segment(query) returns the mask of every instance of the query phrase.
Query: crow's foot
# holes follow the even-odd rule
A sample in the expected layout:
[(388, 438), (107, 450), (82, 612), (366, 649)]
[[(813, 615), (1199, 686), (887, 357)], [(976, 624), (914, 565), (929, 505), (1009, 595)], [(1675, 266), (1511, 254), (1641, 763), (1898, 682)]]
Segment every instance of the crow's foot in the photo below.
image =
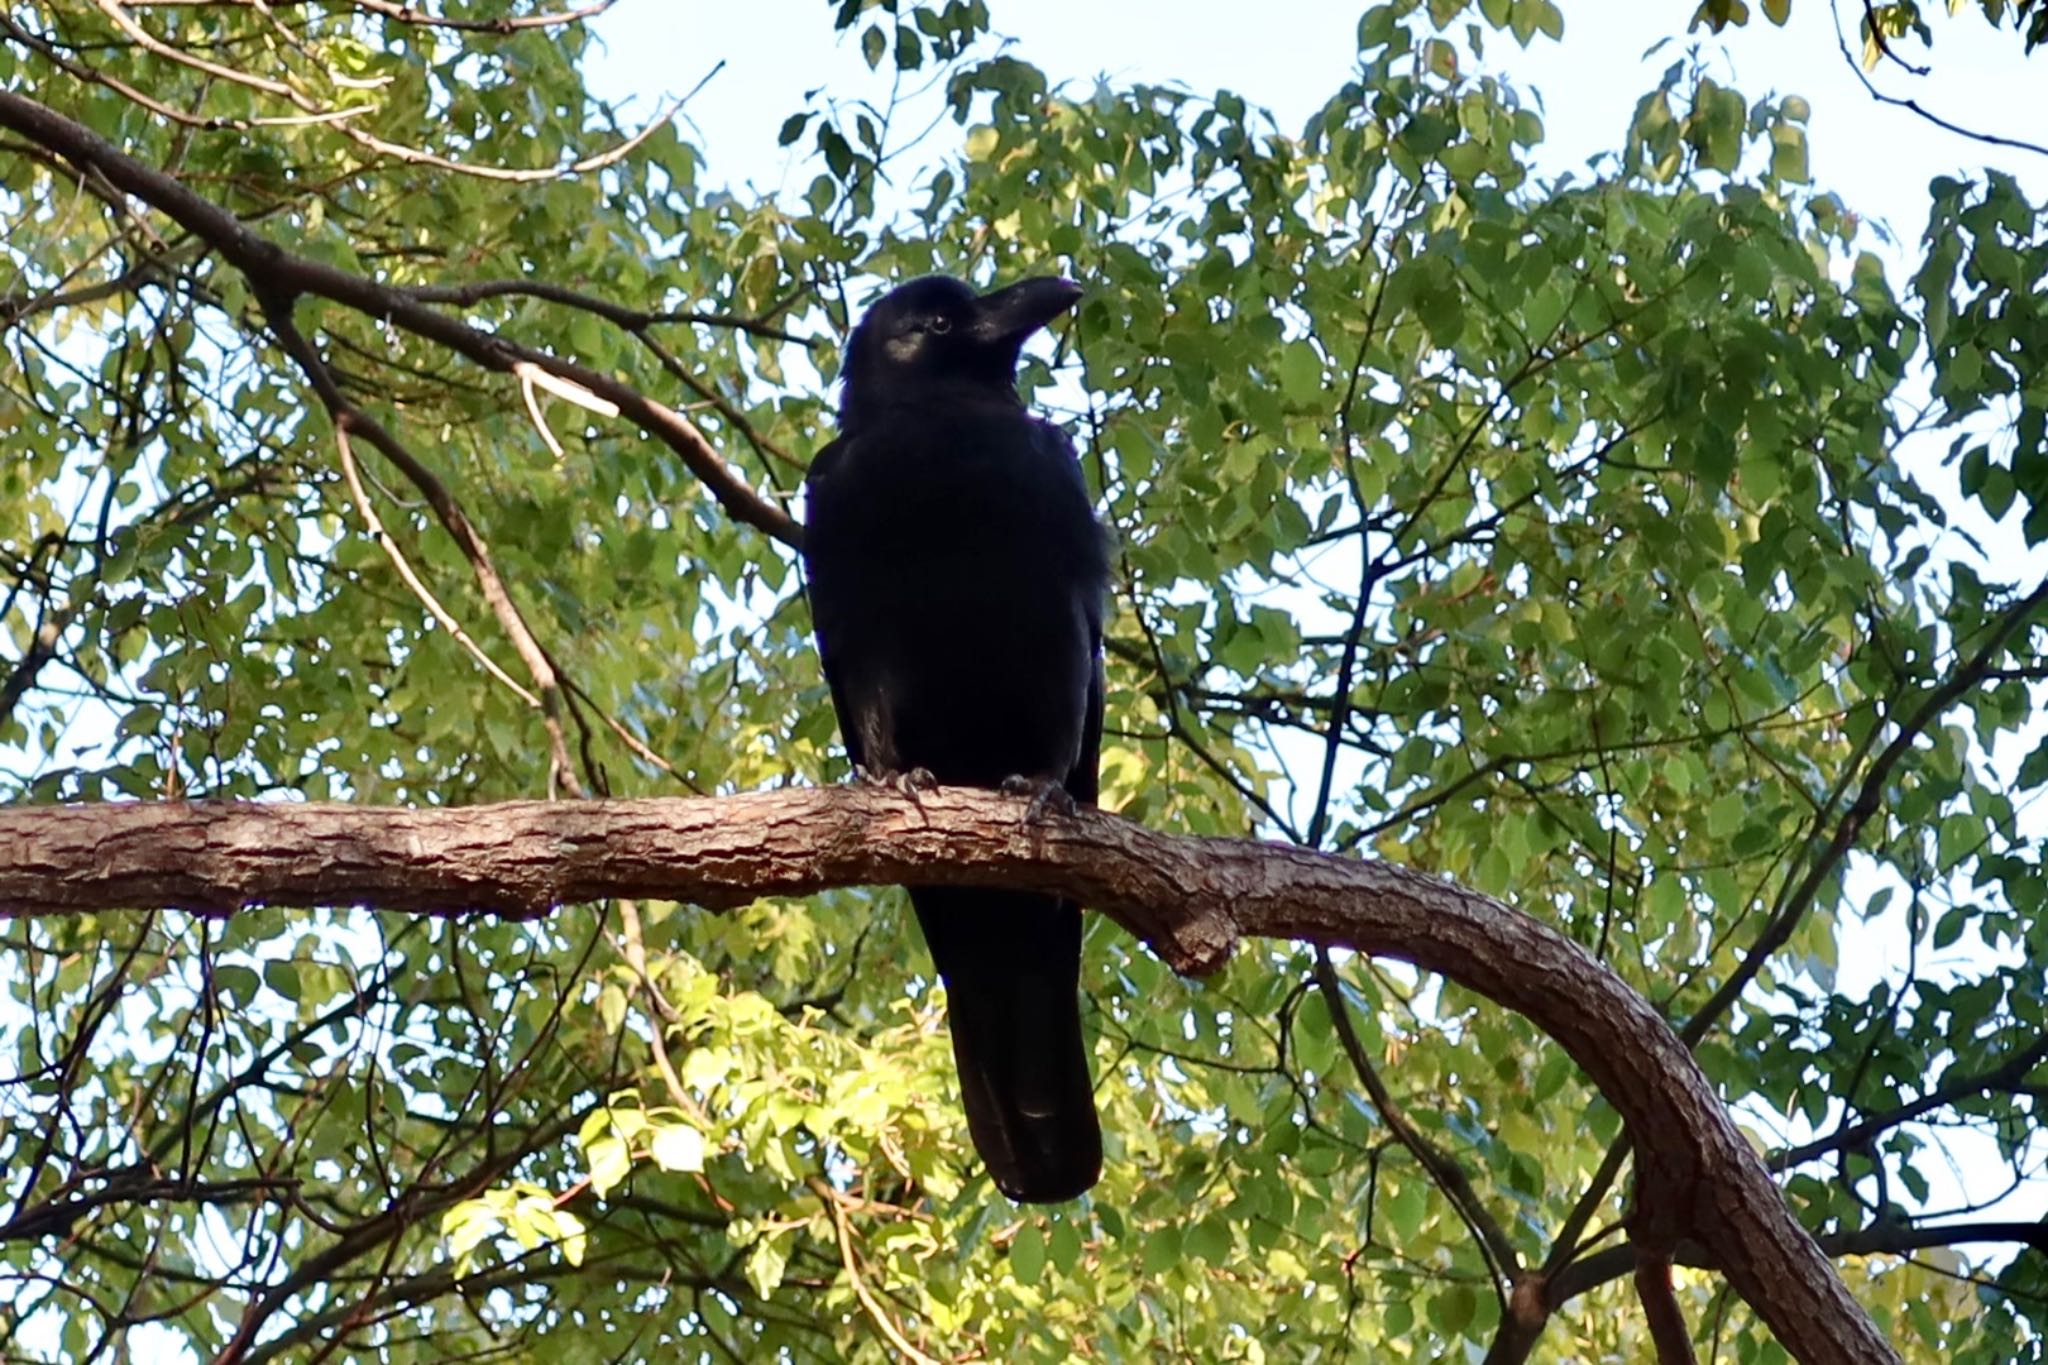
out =
[(1021, 823), (1029, 824), (1037, 822), (1049, 810), (1068, 817), (1077, 813), (1077, 806), (1073, 797), (1057, 779), (1013, 775), (1001, 781), (1000, 790), (1006, 794), (1030, 798)]
[(932, 772), (923, 766), (896, 773), (881, 773), (857, 766), (856, 773), (861, 782), (886, 788), (915, 801), (921, 793), (936, 790), (940, 784)]

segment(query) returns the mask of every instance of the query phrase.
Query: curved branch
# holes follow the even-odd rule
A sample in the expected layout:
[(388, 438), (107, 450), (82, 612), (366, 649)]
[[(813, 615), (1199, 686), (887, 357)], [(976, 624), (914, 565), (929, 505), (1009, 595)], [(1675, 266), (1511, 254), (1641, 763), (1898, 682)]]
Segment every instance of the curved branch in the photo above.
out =
[(249, 279), (259, 296), (286, 301), (304, 294), (325, 298), (442, 345), (491, 371), (510, 374), (521, 361), (560, 376), (607, 400), (673, 450), (730, 515), (793, 547), (801, 543), (801, 530), (787, 513), (756, 493), (687, 418), (610, 375), (527, 346), (498, 333), (487, 332), (411, 297), (407, 292), (293, 253), (251, 229), (227, 209), (197, 194), (174, 177), (128, 155), (86, 127), (37, 102), (7, 90), (0, 90), (0, 123), (170, 217), (220, 253)]
[[(1914, 98), (1891, 95), (1879, 90), (1851, 51), (1841, 23), (1840, 12), (1831, 5), (1839, 50), (1845, 64), (1863, 85), (1868, 95), (1876, 102), (1904, 109), (1943, 130), (1980, 143), (2048, 155), (2048, 145), (1981, 131), (1958, 124), (1927, 109)], [(1870, 28), (1886, 56), (1891, 55), (1874, 20)], [(1923, 73), (1906, 62), (1902, 66), (1915, 74)]]
[(1564, 1047), (1627, 1122), (1637, 1156), (1636, 1239), (1655, 1246), (1698, 1244), (1797, 1359), (1819, 1365), (1861, 1365), (1898, 1360), (1800, 1225), (1684, 1046), (1649, 1004), (1573, 940), (1505, 905), (1423, 873), (1251, 840), (1166, 836), (1100, 811), (1023, 821), (1024, 801), (962, 788), (905, 796), (867, 785), (700, 799), (517, 803), (421, 810), (320, 805), (178, 803), (0, 808), (0, 913), (60, 913), (148, 905), (224, 914), (252, 905), (373, 905), (397, 911), (545, 913), (558, 904), (610, 897), (658, 897), (720, 908), (854, 884), (997, 885), (1065, 894), (1109, 913), (1183, 973), (1219, 969), (1241, 934), (1297, 940), (1396, 958), (1442, 975), (1526, 1016)]
[(388, 431), (346, 399), (331, 372), (292, 320), (290, 298), (263, 295), (263, 310), (278, 341), (306, 375), (330, 415), (340, 453), (349, 467), (353, 467), (349, 431), (358, 431), (405, 475), (423, 495), (470, 565), (484, 599), (528, 669), (551, 743), (551, 776), (568, 784), (573, 794), (581, 795), (561, 724), (561, 691), (558, 673), (513, 600), (482, 537), (445, 484), (406, 450)]
[(831, 1216), (842, 1263), (857, 1298), (878, 1331), (897, 1353), (899, 1358), (914, 1365), (942, 1365), (938, 1360), (921, 1350), (908, 1339), (861, 1276), (842, 1195), (823, 1180), (815, 1178), (808, 1182)]
[(542, 704), (540, 698), (512, 678), (463, 628), (421, 579), (383, 524), (365, 490), (354, 458), (347, 423), (337, 423), (333, 429), (339, 458), (348, 490), (368, 533), (383, 548), (395, 571), (435, 619), (485, 670), (515, 693), (530, 707), (538, 709)]

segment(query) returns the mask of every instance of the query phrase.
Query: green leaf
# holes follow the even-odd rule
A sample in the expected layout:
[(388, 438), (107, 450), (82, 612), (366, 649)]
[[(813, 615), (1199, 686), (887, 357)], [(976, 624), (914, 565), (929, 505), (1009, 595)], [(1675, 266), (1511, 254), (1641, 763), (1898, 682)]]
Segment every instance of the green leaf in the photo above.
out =
[(1740, 827), (1747, 813), (1747, 802), (1741, 792), (1729, 792), (1715, 801), (1707, 810), (1705, 823), (1707, 833), (1712, 837), (1718, 839), (1730, 837)]
[(602, 1197), (624, 1180), (631, 1168), (631, 1154), (626, 1142), (617, 1137), (602, 1137), (585, 1145), (585, 1158), (588, 1165), (590, 1185), (594, 1193)]
[(787, 1256), (778, 1238), (760, 1241), (749, 1253), (744, 1260), (744, 1274), (749, 1284), (757, 1295), (764, 1297), (772, 1294), (781, 1284), (787, 1268)]
[(688, 1172), (701, 1171), (704, 1163), (705, 1143), (703, 1135), (696, 1129), (686, 1124), (671, 1124), (656, 1127), (649, 1151), (657, 1164), (664, 1170)]
[(1010, 1245), (1009, 1256), (1012, 1271), (1020, 1281), (1026, 1284), (1037, 1284), (1047, 1262), (1047, 1248), (1043, 1232), (1035, 1221), (1027, 1221), (1020, 1228)]
[(1182, 1259), (1182, 1237), (1178, 1227), (1166, 1226), (1151, 1231), (1144, 1237), (1142, 1251), (1142, 1266), (1144, 1273), (1150, 1276), (1167, 1275)]
[(1188, 1229), (1183, 1246), (1184, 1253), (1208, 1264), (1220, 1265), (1228, 1263), (1231, 1248), (1231, 1237), (1227, 1225), (1218, 1218), (1206, 1218)]
[(1420, 1232), (1427, 1205), (1425, 1182), (1420, 1176), (1402, 1180), (1383, 1194), (1382, 1207), (1393, 1230), (1404, 1241), (1412, 1242)]
[(1048, 1242), (1048, 1254), (1051, 1265), (1063, 1275), (1071, 1274), (1079, 1262), (1082, 1249), (1082, 1239), (1079, 1231), (1071, 1220), (1062, 1218), (1053, 1225)]

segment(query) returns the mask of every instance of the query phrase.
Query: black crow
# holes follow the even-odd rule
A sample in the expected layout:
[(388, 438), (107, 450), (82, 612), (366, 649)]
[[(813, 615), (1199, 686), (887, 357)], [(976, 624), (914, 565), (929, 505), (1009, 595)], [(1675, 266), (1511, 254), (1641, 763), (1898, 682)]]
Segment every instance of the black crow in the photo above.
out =
[[(1103, 703), (1101, 635), (1109, 572), (1107, 546), (1072, 446), (1060, 429), (1029, 414), (1014, 385), (1023, 341), (1076, 303), (1082, 291), (1067, 279), (1033, 278), (980, 296), (960, 281), (934, 275), (905, 284), (874, 303), (852, 335), (846, 355), (838, 437), (820, 452), (807, 475), (806, 567), (817, 642), (849, 755), (869, 778), (1028, 790), (1063, 801), (1094, 803)], [(1077, 1000), (1082, 921), (1075, 903), (1029, 892), (912, 886), (910, 897), (948, 996), (952, 1039), (970, 1132), (999, 1189), (1019, 1202), (1056, 1202), (1080, 1196), (1100, 1176), (1101, 1142)]]

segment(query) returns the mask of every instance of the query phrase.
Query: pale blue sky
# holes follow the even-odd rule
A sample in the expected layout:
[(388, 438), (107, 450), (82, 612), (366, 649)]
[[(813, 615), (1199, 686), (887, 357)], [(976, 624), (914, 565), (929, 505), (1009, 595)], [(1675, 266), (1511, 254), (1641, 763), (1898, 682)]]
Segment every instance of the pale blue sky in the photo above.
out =
[[(1772, 91), (1805, 95), (1812, 105), (1813, 173), (1857, 211), (1918, 237), (1929, 178), (1989, 163), (2017, 174), (2035, 196), (2048, 195), (2048, 157), (1968, 143), (1902, 110), (1873, 104), (1839, 55), (1829, 0), (1798, 0), (1787, 29), (1762, 21), (1719, 36), (1683, 34), (1693, 0), (1564, 0), (1566, 36), (1521, 50), (1506, 36), (1489, 36), (1486, 65), (1541, 95), (1548, 135), (1539, 164), (1554, 173), (1617, 146), (1635, 100), (1692, 41), (1752, 99)], [(754, 5), (684, 5), (671, 0), (623, 0), (595, 24), (604, 46), (589, 63), (594, 87), (651, 111), (658, 96), (687, 92), (721, 59), (724, 66), (687, 108), (714, 179), (765, 186), (781, 184), (792, 157), (774, 143), (781, 122), (816, 87), (844, 94), (887, 89), (867, 71), (854, 43), (831, 32), (827, 0), (770, 0)], [(1359, 4), (1328, 0), (1270, 0), (1252, 7), (1233, 0), (990, 0), (994, 28), (1054, 80), (1173, 80), (1202, 93), (1228, 87), (1269, 111), (1289, 133), (1336, 91), (1352, 68)], [(2048, 141), (2048, 99), (2029, 92), (2048, 78), (2048, 53), (2024, 59), (2014, 39), (1967, 15), (1939, 26), (1928, 78), (1883, 67), (1873, 78), (1889, 93), (1915, 96), (1953, 121), (2022, 138)], [(1842, 7), (1846, 27), (1860, 5)]]

